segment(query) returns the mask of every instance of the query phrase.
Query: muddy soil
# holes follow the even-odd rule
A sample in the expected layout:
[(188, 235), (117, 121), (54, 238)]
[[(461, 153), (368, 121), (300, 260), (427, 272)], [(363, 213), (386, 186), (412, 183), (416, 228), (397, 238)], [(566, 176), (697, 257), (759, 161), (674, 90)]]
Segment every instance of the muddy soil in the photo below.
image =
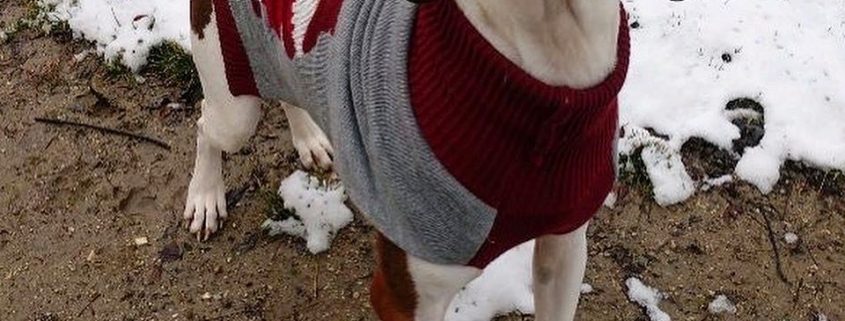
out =
[[(260, 229), (267, 205), (261, 193), (272, 190), (298, 166), (282, 110), (266, 105), (264, 119), (248, 148), (226, 158), (226, 184), (243, 194), (221, 234), (201, 244), (180, 227), (180, 217), (193, 158), (195, 122), (200, 113), (192, 102), (181, 101), (184, 89), (150, 74), (143, 79), (112, 73), (93, 55), (79, 59), (91, 46), (62, 35), (46, 35), (34, 29), (17, 34), (0, 46), (0, 320), (376, 320), (368, 305), (368, 284), (371, 277), (373, 231), (359, 215), (352, 226), (341, 231), (329, 253), (311, 256), (300, 239), (267, 237)], [(602, 210), (589, 230), (590, 256), (586, 279), (596, 290), (583, 297), (578, 320), (647, 320), (644, 310), (626, 300), (624, 280), (634, 275), (669, 295), (660, 307), (676, 320), (823, 320), (845, 320), (845, 204), (841, 178), (791, 164), (773, 193), (765, 196), (746, 184), (734, 183), (702, 192), (680, 206), (658, 207), (640, 186), (622, 186), (616, 208)], [(164, 140), (172, 149), (114, 135), (35, 122), (36, 116), (72, 120), (144, 134)], [(0, 2), (2, 26), (13, 23), (28, 13), (21, 0)], [(710, 315), (706, 307), (718, 293), (726, 295), (738, 305), (735, 315)], [(789, 245), (783, 238), (788, 231), (798, 235), (798, 241)], [(515, 313), (500, 320), (532, 320)], [(137, 238), (146, 238), (147, 244), (136, 245)]]

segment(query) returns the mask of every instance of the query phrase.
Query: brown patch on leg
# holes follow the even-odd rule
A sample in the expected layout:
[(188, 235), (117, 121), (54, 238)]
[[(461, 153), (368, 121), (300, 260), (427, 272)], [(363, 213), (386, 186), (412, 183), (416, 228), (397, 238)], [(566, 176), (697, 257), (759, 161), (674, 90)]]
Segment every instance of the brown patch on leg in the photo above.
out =
[(377, 263), (371, 288), (371, 303), (376, 313), (382, 321), (413, 321), (417, 303), (417, 296), (414, 284), (408, 268), (407, 254), (379, 232), (376, 238)]
[(191, 16), (191, 27), (193, 32), (198, 35), (199, 39), (204, 39), (204, 30), (211, 20), (212, 12), (212, 0), (191, 0), (190, 4)]

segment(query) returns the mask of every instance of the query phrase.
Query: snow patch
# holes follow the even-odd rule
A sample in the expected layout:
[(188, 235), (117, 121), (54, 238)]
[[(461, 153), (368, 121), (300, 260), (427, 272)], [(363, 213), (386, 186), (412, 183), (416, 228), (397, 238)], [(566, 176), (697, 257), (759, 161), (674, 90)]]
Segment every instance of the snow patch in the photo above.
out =
[(190, 51), (189, 23), (189, 0), (152, 0), (136, 1), (114, 0), (40, 0), (41, 7), (52, 8), (46, 17), (51, 21), (66, 21), (76, 37), (84, 38), (96, 44), (97, 52), (110, 62), (119, 62), (136, 72), (145, 65), (151, 48), (165, 41), (172, 41), (178, 44), (186, 51)]
[(618, 197), (616, 192), (610, 192), (603, 203), (603, 205), (607, 208), (612, 209), (615, 207)]
[(784, 234), (784, 239), (787, 244), (795, 244), (799, 239), (798, 235), (794, 234), (796, 233), (789, 232)]
[(338, 183), (324, 183), (317, 178), (302, 171), (297, 171), (281, 182), (278, 193), (284, 201), (285, 208), (292, 210), (295, 215), (282, 221), (267, 220), (262, 224), (263, 228), (268, 230), (270, 235), (287, 234), (300, 237), (306, 239), (308, 251), (315, 254), (328, 250), (336, 232), (346, 226), (353, 221), (353, 215), (351, 211), (344, 203), (346, 199), (344, 188)]
[(719, 187), (725, 184), (729, 183), (733, 181), (733, 175), (724, 175), (716, 178), (708, 178), (703, 181), (701, 185), (700, 190), (704, 191), (708, 191), (714, 187)]
[(631, 155), (641, 148), (641, 157), (653, 186), (653, 190), (655, 201), (662, 206), (666, 206), (678, 203), (690, 197), (695, 192), (695, 184), (688, 174), (682, 161), (678, 147), (674, 147), (664, 139), (654, 136), (646, 129), (634, 126), (627, 126), (625, 130), (626, 134), (619, 142), (619, 149), (621, 153)]
[[(496, 259), (486, 268), (481, 276), (470, 283), (456, 296), (447, 310), (446, 321), (484, 321), (491, 320), (495, 317), (517, 311), (524, 314), (532, 314), (536, 311), (534, 307), (532, 266), (535, 241), (529, 241), (518, 246)], [(581, 294), (594, 293), (594, 288), (589, 284), (583, 283), (580, 288)]]
[(446, 319), (448, 321), (475, 321), (490, 320), (498, 315), (505, 314), (515, 311), (528, 314), (534, 314), (532, 264), (534, 242), (532, 241), (518, 246), (498, 258), (487, 267), (481, 276), (466, 286), (455, 298), (448, 309)]
[[(668, 137), (666, 154), (653, 154), (649, 157), (661, 157), (663, 163), (673, 163), (680, 146), (691, 137), (699, 137), (729, 151), (733, 140), (740, 137), (739, 129), (730, 122), (737, 114), (723, 110), (729, 101), (739, 98), (752, 98), (763, 106), (766, 132), (759, 146), (751, 148), (741, 157), (736, 172), (738, 178), (754, 184), (763, 192), (770, 192), (779, 177), (779, 169), (785, 160), (801, 161), (824, 169), (845, 169), (845, 115), (845, 60), (829, 58), (845, 56), (845, 0), (777, 1), (658, 1), (624, 0), (631, 22), (639, 26), (631, 29), (632, 51), (628, 78), (620, 97), (620, 118), (624, 127), (651, 128)], [(681, 188), (688, 182), (685, 176), (667, 171), (659, 177), (649, 172), (656, 189), (665, 184), (674, 192), (663, 196), (663, 203), (689, 195)]]
[(656, 289), (647, 286), (639, 279), (632, 277), (625, 281), (628, 288), (628, 296), (630, 301), (635, 303), (646, 309), (646, 311), (651, 321), (671, 321), (670, 316), (661, 310), (658, 305), (666, 296)]
[(718, 314), (722, 313), (735, 314), (737, 311), (735, 304), (728, 299), (725, 295), (718, 295), (708, 306), (708, 311), (713, 314)]

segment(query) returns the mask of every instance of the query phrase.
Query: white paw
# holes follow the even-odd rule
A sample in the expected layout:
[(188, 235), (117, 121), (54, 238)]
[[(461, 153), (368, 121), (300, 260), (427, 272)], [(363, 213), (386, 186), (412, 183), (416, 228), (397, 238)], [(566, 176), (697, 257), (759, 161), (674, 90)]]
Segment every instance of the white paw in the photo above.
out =
[(293, 136), (293, 143), (295, 148), (300, 156), (300, 160), (305, 167), (309, 169), (314, 169), (315, 165), (324, 170), (330, 169), (332, 165), (333, 149), (324, 134), (317, 128), (317, 133), (311, 132), (303, 134), (299, 138), (295, 133)]
[[(200, 175), (193, 177), (190, 183), (183, 217), (185, 224), (189, 229), (192, 234), (196, 234), (198, 240), (207, 240), (213, 233), (217, 232), (228, 215), (226, 207), (225, 190), (225, 185), (223, 181), (222, 175)], [(218, 176), (216, 177), (206, 177), (208, 176)]]
[(305, 111), (297, 108), (287, 108), (286, 111), (291, 128), (293, 144), (299, 155), (302, 163), (307, 169), (314, 169), (315, 165), (322, 169), (327, 170), (332, 167), (332, 158), (334, 152), (329, 141), (324, 133)]

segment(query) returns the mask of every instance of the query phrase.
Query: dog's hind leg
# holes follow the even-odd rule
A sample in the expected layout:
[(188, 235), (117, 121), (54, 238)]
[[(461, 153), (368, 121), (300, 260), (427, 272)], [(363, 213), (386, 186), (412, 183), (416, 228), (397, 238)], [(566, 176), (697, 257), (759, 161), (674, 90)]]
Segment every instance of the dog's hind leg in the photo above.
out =
[(433, 264), (407, 254), (383, 236), (379, 234), (376, 248), (378, 255), (376, 268), (371, 289), (371, 301), (373, 308), (382, 321), (443, 321), (448, 307), (455, 295), (468, 283), (480, 275), (482, 271), (474, 267), (441, 265)]
[(307, 168), (312, 168), (316, 165), (323, 169), (329, 169), (332, 164), (332, 157), (334, 152), (325, 134), (306, 111), (298, 107), (282, 102), (282, 105), (284, 109), (291, 128), (292, 138), (293, 144), (299, 155), (301, 163)]
[[(223, 219), (227, 217), (225, 193), (226, 189), (223, 179), (222, 168), (222, 152), (237, 152), (253, 134), (261, 115), (260, 98), (248, 96), (235, 97), (231, 94), (228, 86), (218, 32), (209, 0), (192, 0), (192, 25), (196, 26), (197, 21), (204, 17), (202, 29), (195, 28), (192, 34), (192, 46), (193, 56), (206, 98), (202, 102), (202, 115), (197, 123), (197, 149), (193, 175), (189, 185), (187, 198), (183, 217), (191, 232), (205, 239), (218, 230)], [(197, 9), (208, 9), (200, 14)]]
[(586, 237), (587, 223), (573, 232), (563, 235), (545, 235), (536, 240), (533, 266), (534, 282), (534, 291), (536, 314), (535, 321), (570, 321), (574, 318), (580, 295), (580, 291), (585, 271), (587, 255), (587, 244)]

